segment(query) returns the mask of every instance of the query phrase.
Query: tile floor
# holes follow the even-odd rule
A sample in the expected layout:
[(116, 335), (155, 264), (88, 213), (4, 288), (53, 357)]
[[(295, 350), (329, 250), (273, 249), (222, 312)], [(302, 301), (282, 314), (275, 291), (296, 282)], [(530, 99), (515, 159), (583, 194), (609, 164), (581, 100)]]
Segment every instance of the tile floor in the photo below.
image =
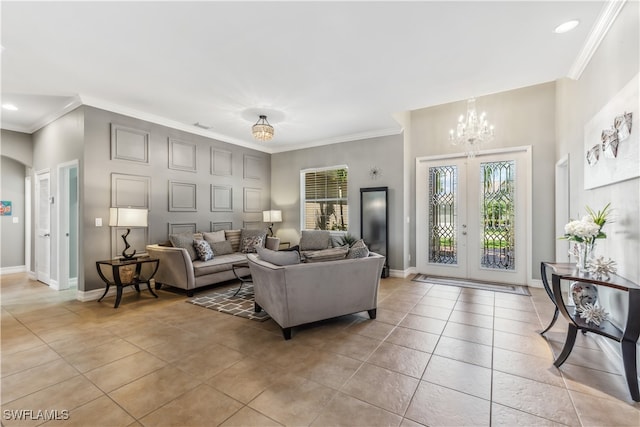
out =
[[(161, 289), (157, 301), (147, 293), (126, 293), (119, 309), (113, 310), (114, 297), (98, 302), (77, 302), (73, 291), (56, 292), (22, 274), (1, 276), (1, 385), (2, 425), (147, 426), (307, 426), (418, 426), (501, 425), (640, 426), (640, 405), (631, 401), (619, 367), (609, 363), (589, 335), (581, 336), (566, 364), (559, 371), (551, 363), (561, 348), (567, 324), (561, 318), (545, 339), (538, 334), (553, 312), (544, 290), (532, 289), (532, 297), (419, 283), (404, 279), (383, 279), (379, 294), (378, 318), (371, 322), (365, 314), (347, 316), (294, 330), (292, 340), (285, 342), (273, 320), (261, 323), (234, 317), (186, 303), (184, 294)], [(60, 420), (44, 421), (44, 412), (57, 410)], [(29, 417), (28, 421), (11, 419), (18, 414)]]

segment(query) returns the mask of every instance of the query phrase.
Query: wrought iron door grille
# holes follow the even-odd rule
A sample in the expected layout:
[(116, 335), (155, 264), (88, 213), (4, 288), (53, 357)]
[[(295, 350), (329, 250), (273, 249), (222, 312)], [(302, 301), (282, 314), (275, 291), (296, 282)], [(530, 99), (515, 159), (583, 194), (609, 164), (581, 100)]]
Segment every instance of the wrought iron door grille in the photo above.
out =
[(429, 248), (428, 255), (430, 263), (449, 264), (457, 264), (457, 242), (456, 238), (457, 216), (456, 202), (457, 198), (457, 179), (458, 175), (457, 166), (450, 166), (429, 167), (428, 181), (429, 195), (428, 201), (429, 223)]
[(481, 192), (482, 198), (480, 217), (481, 221), (481, 266), (485, 268), (509, 270), (515, 270), (515, 160), (481, 163), (480, 175), (482, 186)]

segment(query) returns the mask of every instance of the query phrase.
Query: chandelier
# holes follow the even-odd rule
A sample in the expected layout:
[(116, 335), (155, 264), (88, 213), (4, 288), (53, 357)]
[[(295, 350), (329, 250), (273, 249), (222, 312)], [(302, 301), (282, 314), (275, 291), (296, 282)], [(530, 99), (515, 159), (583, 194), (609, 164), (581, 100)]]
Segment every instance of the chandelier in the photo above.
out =
[(478, 152), (482, 143), (493, 141), (494, 127), (486, 120), (484, 112), (478, 117), (475, 107), (475, 98), (468, 99), (466, 121), (464, 114), (459, 117), (456, 131), (450, 130), (449, 138), (453, 145), (459, 145), (463, 147), (468, 157), (474, 157)]
[(260, 115), (258, 121), (252, 127), (252, 134), (255, 139), (261, 141), (269, 141), (273, 138), (274, 134), (274, 128), (268, 123), (266, 115)]

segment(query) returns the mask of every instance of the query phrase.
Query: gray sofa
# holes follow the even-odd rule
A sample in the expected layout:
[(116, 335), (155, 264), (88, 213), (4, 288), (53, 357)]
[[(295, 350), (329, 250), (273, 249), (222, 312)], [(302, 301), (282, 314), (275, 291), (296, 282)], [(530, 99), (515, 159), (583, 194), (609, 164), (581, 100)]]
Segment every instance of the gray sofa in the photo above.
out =
[(290, 340), (292, 327), (326, 319), (359, 312), (367, 311), (371, 319), (376, 318), (378, 286), (386, 257), (371, 252), (367, 258), (347, 259), (335, 261), (318, 262), (279, 266), (266, 261), (255, 254), (248, 254), (247, 257), (254, 285), (255, 301), (255, 308), (258, 313), (263, 308), (282, 329), (284, 338)]
[[(197, 260), (192, 261), (191, 256), (185, 248), (154, 244), (145, 246), (149, 257), (160, 259), (158, 271), (154, 277), (157, 290), (163, 285), (167, 285), (186, 290), (187, 296), (192, 297), (197, 288), (236, 279), (232, 266), (247, 261), (247, 254), (239, 252), (216, 256), (212, 259), (207, 261)], [(268, 237), (266, 246), (277, 249), (280, 239)], [(249, 274), (249, 267), (240, 267), (235, 270), (239, 275), (244, 276)]]

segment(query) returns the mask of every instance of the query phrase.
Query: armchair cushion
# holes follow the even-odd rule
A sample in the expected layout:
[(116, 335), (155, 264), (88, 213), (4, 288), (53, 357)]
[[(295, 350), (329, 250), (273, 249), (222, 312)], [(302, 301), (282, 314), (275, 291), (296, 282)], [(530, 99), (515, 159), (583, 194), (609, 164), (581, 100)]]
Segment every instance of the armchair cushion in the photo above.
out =
[(257, 253), (259, 257), (263, 260), (278, 266), (300, 264), (300, 257), (298, 252), (292, 251), (278, 251), (272, 250), (265, 248), (257, 248)]
[(329, 231), (323, 230), (302, 230), (300, 243), (299, 243), (301, 251), (309, 251), (326, 249), (330, 247), (331, 236)]

